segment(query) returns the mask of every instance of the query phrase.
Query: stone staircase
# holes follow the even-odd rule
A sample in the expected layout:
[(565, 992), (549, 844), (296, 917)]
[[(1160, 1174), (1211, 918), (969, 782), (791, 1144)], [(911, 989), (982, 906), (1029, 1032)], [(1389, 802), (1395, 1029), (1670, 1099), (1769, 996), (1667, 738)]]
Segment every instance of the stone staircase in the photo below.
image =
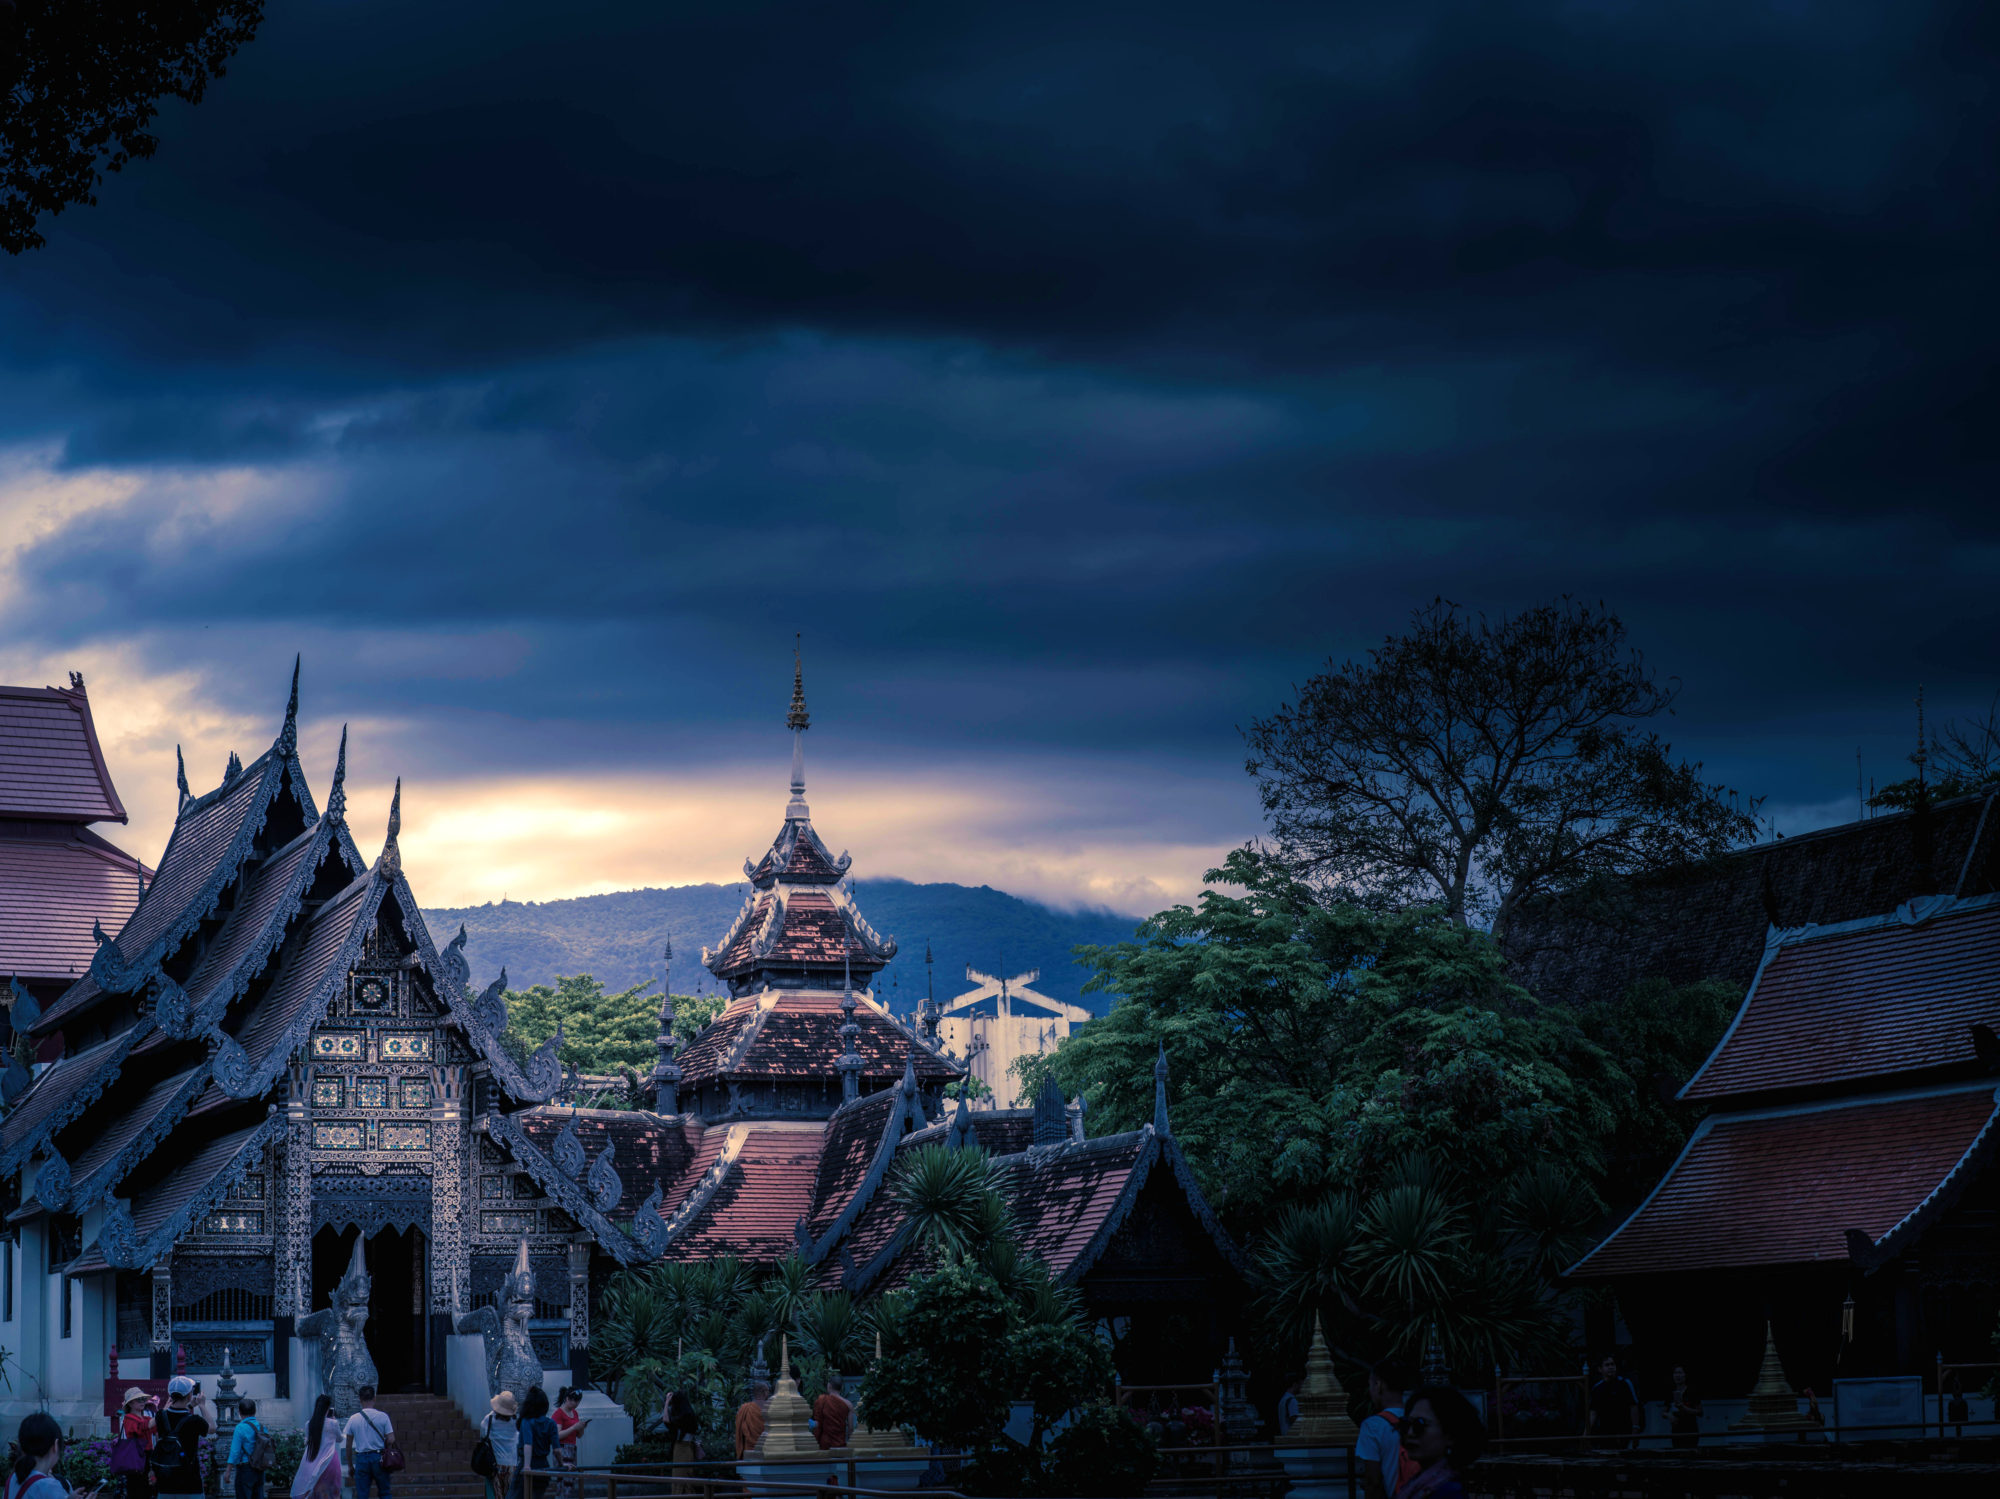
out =
[(483, 1483), (468, 1469), (467, 1460), (478, 1438), (477, 1430), (455, 1403), (444, 1397), (427, 1394), (385, 1394), (375, 1403), (393, 1422), (396, 1439), (407, 1461), (405, 1470), (391, 1477), (391, 1484), (398, 1494), (408, 1489), (428, 1499), (476, 1499), (484, 1493)]

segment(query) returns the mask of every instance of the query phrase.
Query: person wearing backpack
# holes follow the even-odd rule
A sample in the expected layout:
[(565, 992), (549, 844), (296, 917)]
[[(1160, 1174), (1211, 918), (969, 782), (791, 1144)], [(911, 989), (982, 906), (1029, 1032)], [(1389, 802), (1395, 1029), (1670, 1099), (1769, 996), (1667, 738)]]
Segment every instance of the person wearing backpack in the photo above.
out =
[(32, 1411), (21, 1419), (14, 1445), (14, 1459), (5, 1487), (4, 1499), (84, 1499), (97, 1499), (103, 1486), (73, 1490), (52, 1471), (62, 1458), (66, 1445), (58, 1422), (45, 1411)]
[(226, 1465), (233, 1469), (235, 1499), (264, 1499), (265, 1474), (275, 1459), (275, 1441), (258, 1419), (256, 1400), (245, 1397), (238, 1402), (239, 1420), (233, 1430)]
[(198, 1457), (200, 1441), (209, 1434), (209, 1423), (191, 1407), (195, 1389), (192, 1379), (177, 1375), (168, 1384), (168, 1406), (156, 1417), (156, 1435), (150, 1458), (158, 1494), (200, 1494), (204, 1491)]
[(1419, 1471), (1416, 1460), (1405, 1452), (1401, 1439), (1404, 1394), (1409, 1385), (1409, 1371), (1392, 1360), (1381, 1360), (1368, 1373), (1368, 1396), (1376, 1411), (1361, 1423), (1355, 1445), (1355, 1457), (1366, 1499), (1390, 1499), (1403, 1481)]
[[(380, 1499), (391, 1499), (391, 1473), (401, 1467), (400, 1452), (393, 1440), (394, 1426), (389, 1415), (375, 1407), (376, 1388), (364, 1383), (356, 1389), (359, 1407), (345, 1422), (345, 1439), (353, 1458), (353, 1499), (367, 1499), (371, 1483), (379, 1491)], [(398, 1460), (392, 1464), (388, 1454), (397, 1452)]]

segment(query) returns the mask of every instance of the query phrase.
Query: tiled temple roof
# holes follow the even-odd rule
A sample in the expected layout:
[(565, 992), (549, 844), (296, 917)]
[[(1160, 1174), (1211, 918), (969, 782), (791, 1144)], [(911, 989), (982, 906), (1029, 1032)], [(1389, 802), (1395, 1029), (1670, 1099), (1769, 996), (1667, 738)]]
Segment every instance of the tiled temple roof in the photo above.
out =
[[(770, 1078), (825, 1079), (838, 1088), (836, 1061), (846, 1050), (840, 1031), (846, 1019), (840, 996), (824, 993), (777, 990), (733, 1001), (680, 1057), (683, 1087), (695, 1087), (712, 1078)], [(963, 1075), (964, 1066), (931, 1050), (900, 1022), (864, 996), (857, 996), (855, 1045), (864, 1079), (899, 1078), (912, 1058), (920, 1081), (953, 1081)]]
[(80, 825), (49, 822), (0, 821), (0, 975), (69, 982), (85, 974), (95, 950), (93, 926), (114, 930), (123, 925), (137, 905), (146, 871), (136, 860)]
[(1725, 1115), (1712, 1115), (1697, 1128), (1681, 1155), (1642, 1206), (1567, 1273), (1585, 1279), (1733, 1267), (1856, 1261), (1868, 1269), (1890, 1255), (1953, 1201), (1994, 1148), (2000, 1105), (1991, 1079), (1952, 1088)]
[(900, 1092), (892, 1088), (844, 1106), (828, 1121), (817, 1165), (811, 1206), (805, 1217), (807, 1231), (816, 1238), (825, 1235), (850, 1207), (885, 1151), (893, 1153), (900, 1131), (896, 1126), (904, 1105)]
[(758, 1261), (781, 1259), (797, 1247), (795, 1227), (812, 1206), (825, 1124), (814, 1122), (757, 1123), (730, 1127), (746, 1132), (729, 1171), (668, 1252), (672, 1259), (706, 1259), (727, 1254)]
[(629, 1221), (657, 1182), (681, 1183), (699, 1175), (705, 1130), (699, 1121), (682, 1116), (668, 1117), (644, 1111), (573, 1109), (559, 1105), (545, 1105), (522, 1111), (513, 1116), (531, 1140), (554, 1160), (557, 1139), (566, 1126), (572, 1128), (589, 1161), (594, 1161), (608, 1148), (623, 1189), (618, 1203), (604, 1212), (614, 1222)]
[(1727, 1034), (1681, 1093), (1688, 1100), (1711, 1102), (1730, 1097), (1843, 1085), (1978, 1064), (1970, 1026), (2000, 1027), (2000, 895), (1953, 902), (1948, 897), (1916, 902), (1895, 913), (1833, 928), (1774, 933), (1766, 960)]
[(1615, 883), (1587, 898), (1535, 901), (1516, 916), (1507, 936), (1510, 972), (1538, 997), (1581, 1003), (1622, 996), (1641, 977), (1658, 976), (1678, 985), (1715, 977), (1746, 989), (1762, 960), (1768, 928), (1839, 924), (1893, 910), (1909, 899), (1941, 893), (1971, 896), (2000, 890), (2000, 808), (1989, 793), (1941, 801), (1926, 814), (1892, 813), (1755, 846), (1683, 870)]
[(45, 819), (68, 822), (127, 821), (127, 814), (115, 789), (98, 742), (88, 702), (79, 678), (71, 689), (0, 686), (0, 818)]

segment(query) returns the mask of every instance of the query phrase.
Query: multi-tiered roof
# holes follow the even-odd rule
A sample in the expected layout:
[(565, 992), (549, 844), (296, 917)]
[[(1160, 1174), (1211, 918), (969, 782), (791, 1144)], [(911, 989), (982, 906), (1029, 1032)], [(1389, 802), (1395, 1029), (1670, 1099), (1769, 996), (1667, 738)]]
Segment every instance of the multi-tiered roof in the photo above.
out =
[(81, 676), (72, 673), (69, 688), (0, 686), (0, 982), (25, 988), (37, 1001), (49, 1002), (89, 966), (93, 925), (120, 926), (136, 907), (150, 872), (138, 861), (94, 832), (92, 823), (128, 821), (100, 747)]
[(433, 946), (401, 868), (398, 846), (400, 791), (390, 810), (387, 840), (372, 865), (357, 850), (346, 821), (345, 733), (325, 810), (317, 808), (297, 755), (297, 670), (282, 727), (271, 747), (245, 767), (233, 755), (222, 785), (197, 797), (180, 777), (181, 803), (157, 876), (114, 936), (100, 931), (87, 971), (39, 1016), (15, 1004), (15, 1020), (34, 1038), (62, 1037), (64, 1055), (32, 1081), (0, 1124), (0, 1180), (33, 1166), (12, 1222), (33, 1214), (107, 1207), (102, 1231), (69, 1268), (72, 1274), (147, 1265), (195, 1227), (258, 1162), (279, 1129), (290, 1064), (371, 942), (401, 956), (424, 1000), (463, 1038), (466, 1060), (480, 1063), (498, 1097), (528, 1103), (548, 1098), (561, 1079), (552, 1044), (521, 1068), (498, 1046), (488, 997), (476, 1006), (467, 992), (461, 939), (441, 953)]

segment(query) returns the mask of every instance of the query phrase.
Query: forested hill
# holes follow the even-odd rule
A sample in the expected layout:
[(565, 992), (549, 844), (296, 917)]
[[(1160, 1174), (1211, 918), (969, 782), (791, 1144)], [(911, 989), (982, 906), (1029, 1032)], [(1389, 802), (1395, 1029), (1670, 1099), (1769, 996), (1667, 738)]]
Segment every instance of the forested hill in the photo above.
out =
[[(713, 991), (716, 981), (699, 967), (702, 945), (717, 943), (740, 909), (747, 887), (710, 884), (623, 892), (540, 903), (512, 903), (423, 912), (440, 947), (464, 924), (469, 934), (467, 953), (475, 988), (484, 987), (504, 965), (512, 989), (553, 982), (558, 975), (591, 974), (613, 992), (661, 975), (660, 954), (670, 938), (674, 952), (673, 988), (677, 992)], [(877, 931), (898, 941), (899, 956), (879, 981), (878, 991), (898, 1013), (911, 1009), (924, 993), (923, 951), (928, 940), (935, 956), (936, 992), (943, 1002), (963, 991), (966, 965), (1008, 976), (1039, 967), (1038, 991), (1102, 1012), (1111, 997), (1081, 992), (1088, 975), (1070, 956), (1073, 946), (1127, 941), (1133, 934), (1135, 919), (1104, 912), (1066, 913), (989, 888), (891, 880), (855, 881), (855, 903)]]

